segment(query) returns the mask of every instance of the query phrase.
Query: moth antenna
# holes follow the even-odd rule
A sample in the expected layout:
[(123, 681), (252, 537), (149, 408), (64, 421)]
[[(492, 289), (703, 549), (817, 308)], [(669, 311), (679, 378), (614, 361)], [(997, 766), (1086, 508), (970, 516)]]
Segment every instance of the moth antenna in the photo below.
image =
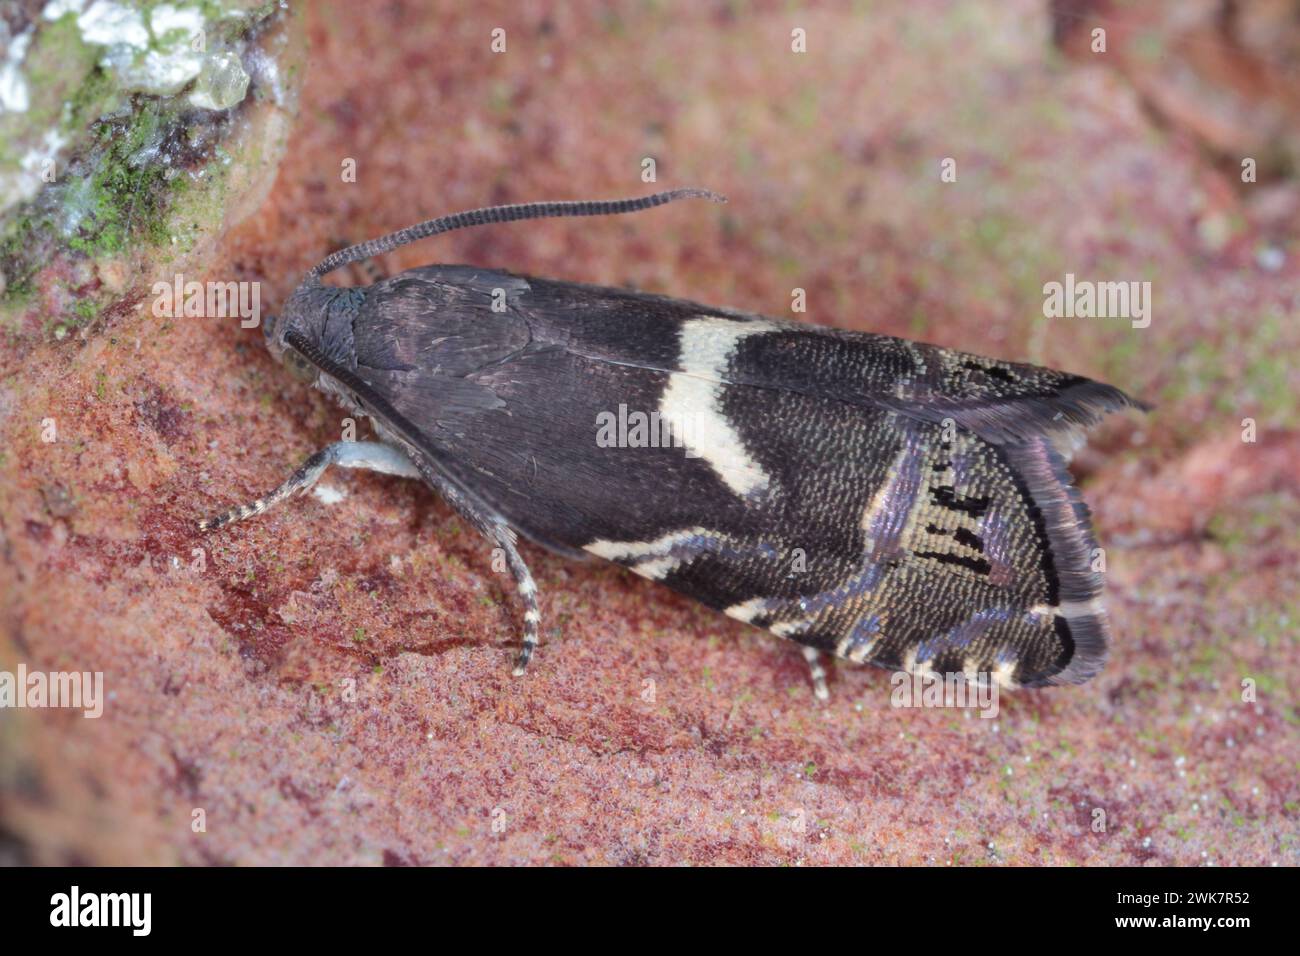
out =
[(428, 220), (404, 229), (333, 252), (310, 271), (308, 279), (320, 277), (350, 263), (378, 255), (418, 240), (458, 229), (481, 225), (533, 219), (622, 214), (640, 211), (683, 199), (699, 198), (721, 203), (728, 202), (725, 196), (703, 188), (680, 188), (643, 197), (609, 201), (576, 201), (542, 202), (485, 207)]

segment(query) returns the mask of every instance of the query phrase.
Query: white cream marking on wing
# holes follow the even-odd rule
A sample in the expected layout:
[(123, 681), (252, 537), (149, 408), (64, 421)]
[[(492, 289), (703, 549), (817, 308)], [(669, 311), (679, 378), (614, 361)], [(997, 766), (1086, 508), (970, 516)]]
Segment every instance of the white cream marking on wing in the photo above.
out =
[(785, 638), (790, 638), (803, 632), (815, 622), (815, 618), (804, 618), (796, 620), (774, 623), (769, 629), (774, 635)]
[(1015, 662), (1011, 661), (1006, 661), (995, 668), (992, 673), (992, 677), (995, 683), (999, 686), (1006, 689), (1014, 689), (1016, 686), (1012, 676), (1015, 669)]
[(1086, 601), (1064, 601), (1060, 604), (1058, 609), (1061, 614), (1068, 618), (1074, 618), (1090, 616), (1101, 616), (1104, 612), (1104, 604), (1099, 596)]
[(841, 641), (837, 648), (837, 655), (857, 663), (863, 663), (872, 657), (876, 649), (876, 641), (874, 637), (868, 640), (854, 643), (850, 637)]
[(636, 573), (654, 580), (661, 580), (681, 565), (682, 559), (673, 556), (659, 557), (636, 565), (631, 569)]
[(747, 623), (752, 623), (753, 619), (766, 609), (767, 598), (758, 597), (731, 606), (725, 609), (724, 613), (728, 616)]
[(770, 480), (745, 447), (741, 438), (718, 405), (724, 385), (718, 379), (724, 376), (739, 344), (746, 337), (773, 331), (776, 327), (760, 321), (739, 321), (705, 316), (686, 321), (679, 331), (680, 371), (671, 374), (660, 401), (660, 415), (670, 422), (674, 436), (681, 436), (687, 452), (706, 461), (728, 487), (741, 497), (766, 489)]
[(670, 552), (674, 546), (693, 537), (708, 535), (709, 531), (701, 526), (671, 532), (649, 542), (630, 541), (622, 542), (599, 539), (584, 546), (584, 550), (603, 558), (627, 565), (636, 573), (655, 580), (661, 580), (678, 567), (691, 559), (692, 555), (673, 556)]

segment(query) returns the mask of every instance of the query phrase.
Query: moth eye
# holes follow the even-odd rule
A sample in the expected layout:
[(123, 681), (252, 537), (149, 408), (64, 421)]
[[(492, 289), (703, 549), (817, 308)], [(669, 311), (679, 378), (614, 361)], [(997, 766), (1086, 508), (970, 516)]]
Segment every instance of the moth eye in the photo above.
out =
[(310, 383), (315, 380), (317, 373), (316, 367), (309, 362), (302, 356), (291, 348), (286, 347), (281, 354), (282, 362), (294, 377), (300, 381)]

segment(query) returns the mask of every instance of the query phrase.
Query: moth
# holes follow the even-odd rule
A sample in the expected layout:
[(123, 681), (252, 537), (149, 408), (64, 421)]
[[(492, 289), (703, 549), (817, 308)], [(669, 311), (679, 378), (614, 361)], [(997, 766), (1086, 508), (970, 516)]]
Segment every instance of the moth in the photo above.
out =
[(209, 532), (310, 489), (330, 464), (424, 480), (505, 556), (523, 604), (523, 642), (514, 673), (523, 674), (537, 646), (541, 617), (535, 582), (517, 546), (519, 535), (563, 556), (604, 558), (805, 648), (819, 697), (826, 693), (821, 653), (894, 670), (967, 676), (1008, 688), (1081, 683), (1102, 669), (1110, 640), (1088, 511), (1065, 465), (1083, 430), (1112, 410), (1143, 406), (1115, 387), (1063, 372), (880, 335), (842, 331), (633, 291), (523, 276), (466, 265), (426, 265), (359, 288), (328, 285), (321, 278), (341, 267), (440, 233), (489, 223), (635, 212), (685, 198), (726, 201), (708, 190), (680, 189), (634, 199), (495, 206), (438, 218), (335, 252), (312, 269), (265, 332), (270, 352), (348, 409), (371, 419), (378, 441), (335, 442), (315, 454), (267, 496), (199, 524)]

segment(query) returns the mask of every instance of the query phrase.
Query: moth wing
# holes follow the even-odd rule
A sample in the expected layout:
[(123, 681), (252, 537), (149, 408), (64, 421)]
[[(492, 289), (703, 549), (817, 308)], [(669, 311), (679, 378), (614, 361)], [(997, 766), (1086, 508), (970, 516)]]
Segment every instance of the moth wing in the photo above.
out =
[[(356, 374), (420, 434), (422, 450), (436, 453), (437, 460), (425, 462), (488, 512), (501, 517), (537, 543), (571, 559), (585, 560), (590, 556), (502, 513), (501, 500), (469, 452), (472, 434), (497, 415), (509, 415), (507, 400), (493, 385), (474, 376), (485, 369), (504, 366), (530, 348), (531, 330), (514, 305), (528, 286), (525, 280), (505, 273), (465, 266), (437, 266), (410, 270), (369, 286), (352, 326)], [(387, 428), (381, 416), (377, 421), (381, 435)]]
[[(954, 352), (889, 337), (838, 332), (657, 297), (454, 267), (435, 267), (404, 274), (404, 284), (369, 299), (357, 323), (358, 371), (465, 469), (462, 478), (523, 534), (563, 551), (584, 550), (612, 560), (780, 636), (882, 667), (986, 674), (1008, 686), (1081, 682), (1104, 663), (1108, 638), (1087, 510), (1069, 480), (1062, 453), (1100, 414), (1133, 402), (1114, 388), (1061, 372)], [(601, 426), (613, 420), (617, 441), (601, 443)]]

